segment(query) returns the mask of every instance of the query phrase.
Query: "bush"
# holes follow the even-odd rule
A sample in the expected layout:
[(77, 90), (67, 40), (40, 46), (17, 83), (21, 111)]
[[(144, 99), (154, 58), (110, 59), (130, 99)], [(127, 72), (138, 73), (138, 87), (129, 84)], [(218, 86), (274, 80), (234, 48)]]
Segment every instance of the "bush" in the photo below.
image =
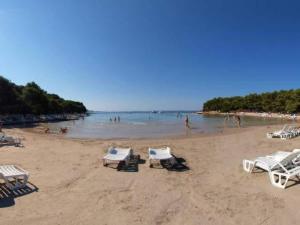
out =
[(85, 107), (82, 103), (64, 99), (55, 94), (49, 94), (38, 86), (36, 83), (32, 82), (24, 86), (20, 86), (16, 85), (0, 75), (0, 114), (38, 114), (48, 114), (71, 113), (84, 113), (87, 111)]
[(250, 94), (243, 97), (239, 96), (224, 98), (215, 98), (208, 101), (204, 103), (203, 107), (203, 111), (219, 111), (223, 112), (238, 111), (266, 112), (287, 113), (295, 113), (300, 112), (300, 89), (295, 89), (297, 90), (278, 91), (259, 94)]

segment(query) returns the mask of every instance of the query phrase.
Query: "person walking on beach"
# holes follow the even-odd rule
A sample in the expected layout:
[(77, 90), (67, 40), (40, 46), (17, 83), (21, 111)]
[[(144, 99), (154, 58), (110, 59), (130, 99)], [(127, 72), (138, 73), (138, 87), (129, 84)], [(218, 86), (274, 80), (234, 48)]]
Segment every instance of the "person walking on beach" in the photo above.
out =
[(116, 123), (117, 122), (117, 118), (115, 116), (114, 118), (114, 122)]
[(190, 124), (188, 115), (186, 115), (185, 122), (186, 129), (187, 128), (191, 129), (190, 128)]
[(118, 119), (118, 124), (120, 121), (120, 116), (118, 116), (117, 121)]

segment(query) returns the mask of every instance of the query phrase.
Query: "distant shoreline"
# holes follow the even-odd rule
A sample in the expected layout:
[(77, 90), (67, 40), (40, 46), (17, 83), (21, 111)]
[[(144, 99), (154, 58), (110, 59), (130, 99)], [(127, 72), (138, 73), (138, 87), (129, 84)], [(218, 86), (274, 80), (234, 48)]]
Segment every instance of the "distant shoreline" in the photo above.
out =
[(0, 120), (3, 124), (4, 125), (21, 125), (38, 123), (55, 122), (64, 121), (77, 120), (86, 116), (88, 114), (81, 114), (75, 113), (73, 114), (59, 114), (39, 115), (28, 114), (22, 115), (23, 114), (4, 115), (0, 115)]
[(197, 112), (198, 114), (209, 115), (220, 115), (224, 116), (228, 115), (232, 116), (235, 115), (244, 116), (248, 116), (260, 118), (273, 118), (278, 119), (293, 120), (300, 121), (300, 115), (292, 114), (273, 113), (269, 113), (263, 112), (262, 113), (256, 112), (232, 112), (226, 113), (215, 111), (206, 111), (202, 112)]

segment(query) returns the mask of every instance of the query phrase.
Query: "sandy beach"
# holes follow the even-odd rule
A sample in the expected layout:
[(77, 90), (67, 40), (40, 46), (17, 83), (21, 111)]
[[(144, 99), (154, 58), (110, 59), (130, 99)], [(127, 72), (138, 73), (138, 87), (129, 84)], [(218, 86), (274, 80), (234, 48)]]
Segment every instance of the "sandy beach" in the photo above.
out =
[[(245, 158), (251, 159), (257, 156), (264, 155), (280, 150), (289, 150), (300, 147), (300, 138), (285, 141), (277, 139), (270, 140), (266, 138), (265, 133), (281, 126), (267, 126), (225, 130), (222, 134), (215, 135), (161, 139), (115, 140), (82, 140), (66, 139), (58, 135), (47, 135), (40, 132), (37, 128), (27, 129), (5, 129), (7, 134), (22, 138), (23, 148), (4, 146), (0, 148), (0, 164), (16, 164), (30, 172), (30, 182), (27, 188), (18, 192), (10, 193), (2, 186), (0, 193), (0, 224), (18, 225), (45, 224), (87, 224), (91, 225), (140, 224), (229, 224), (299, 224), (298, 219), (300, 196), (300, 185), (296, 184), (284, 190), (273, 187), (266, 173), (247, 174), (242, 169), (241, 161)], [(102, 166), (101, 159), (107, 148), (112, 145), (119, 146), (130, 146), (141, 158), (137, 172), (120, 171)], [(176, 156), (183, 164), (182, 170), (174, 171), (169, 171), (165, 169), (150, 169), (147, 158), (147, 150), (149, 146), (156, 147), (169, 145)]]

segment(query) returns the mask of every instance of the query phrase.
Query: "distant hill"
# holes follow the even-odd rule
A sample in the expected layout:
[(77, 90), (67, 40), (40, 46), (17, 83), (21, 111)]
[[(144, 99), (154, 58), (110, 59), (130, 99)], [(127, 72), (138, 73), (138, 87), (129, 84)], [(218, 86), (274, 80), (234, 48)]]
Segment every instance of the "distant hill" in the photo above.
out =
[(57, 95), (48, 93), (44, 90), (40, 88), (37, 84), (33, 82), (29, 83), (24, 86), (20, 86), (13, 83), (8, 80), (2, 76), (0, 76), (0, 114), (33, 114), (37, 115), (46, 114), (78, 113), (86, 113), (86, 108), (83, 103), (69, 100), (65, 100)]
[(203, 107), (203, 111), (219, 111), (223, 112), (242, 111), (261, 112), (292, 113), (296, 113), (300, 112), (300, 89), (296, 89), (294, 90), (285, 90), (270, 92), (259, 94), (251, 94), (244, 96), (226, 97), (224, 98), (220, 97), (212, 99), (204, 103)]

